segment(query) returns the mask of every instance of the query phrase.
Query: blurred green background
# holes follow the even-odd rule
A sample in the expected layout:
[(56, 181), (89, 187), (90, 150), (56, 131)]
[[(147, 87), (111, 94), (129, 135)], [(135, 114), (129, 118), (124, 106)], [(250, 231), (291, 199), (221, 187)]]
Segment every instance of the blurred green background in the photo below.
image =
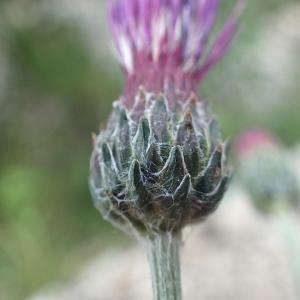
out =
[[(122, 75), (111, 53), (111, 41), (106, 27), (104, 1), (98, 0), (36, 0), (0, 0), (0, 299), (6, 300), (23, 299), (28, 295), (51, 282), (71, 277), (85, 261), (107, 248), (128, 243), (128, 238), (104, 222), (92, 205), (87, 185), (89, 158), (92, 148), (91, 135), (108, 116), (112, 102), (122, 91)], [(201, 85), (200, 92), (211, 104), (225, 135), (233, 137), (246, 127), (263, 126), (274, 130), (288, 146), (296, 144), (299, 139), (300, 85), (300, 5), (299, 1), (277, 0), (251, 0), (241, 20), (240, 34), (230, 52)], [(221, 15), (226, 15), (234, 1), (223, 0)]]

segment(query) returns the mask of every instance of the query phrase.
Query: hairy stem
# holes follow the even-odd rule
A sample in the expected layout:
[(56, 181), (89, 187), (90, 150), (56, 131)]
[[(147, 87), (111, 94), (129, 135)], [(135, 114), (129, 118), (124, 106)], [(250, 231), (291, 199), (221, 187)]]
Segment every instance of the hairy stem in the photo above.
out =
[(151, 268), (152, 281), (153, 291), (153, 300), (181, 300), (181, 290), (180, 267), (179, 246), (180, 248), (180, 235), (171, 232), (156, 234), (154, 237), (148, 238), (147, 242), (148, 252), (148, 257)]

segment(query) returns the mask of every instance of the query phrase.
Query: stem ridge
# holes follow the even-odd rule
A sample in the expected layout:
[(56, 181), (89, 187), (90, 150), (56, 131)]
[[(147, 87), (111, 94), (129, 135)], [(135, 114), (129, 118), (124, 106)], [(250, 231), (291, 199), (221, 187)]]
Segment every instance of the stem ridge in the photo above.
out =
[(180, 256), (179, 252), (180, 248), (180, 235), (170, 232), (166, 233), (159, 233), (152, 237), (147, 239), (148, 258), (151, 268), (151, 272), (153, 291), (153, 300), (182, 300), (181, 293), (180, 262)]

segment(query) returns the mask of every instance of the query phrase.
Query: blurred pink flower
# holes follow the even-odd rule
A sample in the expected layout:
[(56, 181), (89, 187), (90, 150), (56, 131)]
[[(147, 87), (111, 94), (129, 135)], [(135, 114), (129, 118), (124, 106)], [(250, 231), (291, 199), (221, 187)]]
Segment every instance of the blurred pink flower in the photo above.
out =
[(274, 147), (280, 143), (277, 140), (273, 135), (273, 134), (265, 129), (250, 129), (241, 134), (236, 143), (235, 147), (236, 153), (239, 158), (243, 157), (249, 153), (255, 152), (259, 149), (269, 147)]

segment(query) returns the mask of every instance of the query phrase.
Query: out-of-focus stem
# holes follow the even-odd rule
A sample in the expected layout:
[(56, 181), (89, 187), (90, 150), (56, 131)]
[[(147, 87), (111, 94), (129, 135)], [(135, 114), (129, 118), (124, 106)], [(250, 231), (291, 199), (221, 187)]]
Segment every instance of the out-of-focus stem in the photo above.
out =
[(180, 243), (180, 235), (170, 232), (157, 234), (155, 236), (147, 239), (148, 257), (151, 269), (153, 292), (153, 300), (181, 300), (181, 287), (180, 264), (180, 257), (179, 253)]
[(299, 253), (300, 249), (298, 241), (299, 232), (298, 232), (296, 223), (294, 221), (293, 216), (288, 208), (285, 207), (278, 212), (277, 211), (278, 222), (285, 240), (287, 247), (288, 253), (290, 257), (292, 270), (293, 272), (295, 284), (297, 290), (297, 294), (300, 300), (300, 257)]

